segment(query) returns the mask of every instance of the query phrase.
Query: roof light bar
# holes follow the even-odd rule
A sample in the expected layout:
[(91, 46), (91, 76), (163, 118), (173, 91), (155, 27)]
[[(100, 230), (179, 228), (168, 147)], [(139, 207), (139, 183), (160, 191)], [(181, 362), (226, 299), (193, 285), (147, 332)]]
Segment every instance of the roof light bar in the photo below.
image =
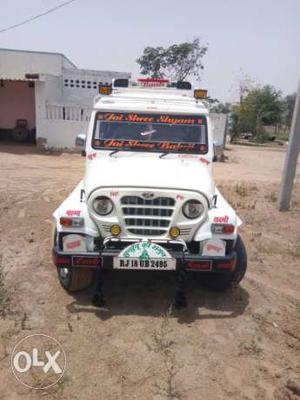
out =
[(166, 86), (169, 82), (169, 80), (168, 79), (158, 78), (140, 78), (136, 80), (141, 84), (141, 85), (149, 87), (153, 87)]

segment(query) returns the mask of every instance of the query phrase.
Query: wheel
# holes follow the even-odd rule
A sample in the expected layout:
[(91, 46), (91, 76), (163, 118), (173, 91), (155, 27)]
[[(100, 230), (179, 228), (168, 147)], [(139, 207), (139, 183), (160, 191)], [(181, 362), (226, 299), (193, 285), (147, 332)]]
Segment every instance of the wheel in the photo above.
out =
[(13, 129), (12, 134), (13, 139), (18, 142), (24, 142), (28, 139), (29, 135), (29, 131), (26, 128), (22, 127), (17, 127)]
[(88, 269), (79, 269), (61, 268), (57, 268), (59, 280), (63, 288), (69, 292), (76, 292), (88, 288), (91, 284), (93, 280), (94, 274), (94, 270)]
[(237, 257), (236, 265), (235, 270), (231, 273), (221, 274), (223, 273), (214, 274), (210, 274), (204, 275), (202, 281), (207, 288), (218, 291), (223, 291), (233, 286), (238, 285), (243, 278), (246, 272), (247, 266), (247, 255), (245, 246), (241, 237), (238, 235), (236, 243), (234, 249), (236, 251)]

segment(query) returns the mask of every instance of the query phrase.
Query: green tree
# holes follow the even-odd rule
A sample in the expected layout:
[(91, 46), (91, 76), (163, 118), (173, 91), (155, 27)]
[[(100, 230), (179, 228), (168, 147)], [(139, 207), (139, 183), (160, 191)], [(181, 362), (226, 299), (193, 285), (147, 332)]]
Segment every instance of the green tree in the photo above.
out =
[(282, 103), (281, 92), (269, 85), (261, 87), (252, 88), (243, 99), (242, 103), (233, 109), (233, 122), (234, 120), (233, 129), (234, 136), (246, 131), (252, 133), (258, 138), (263, 136), (264, 132), (264, 125), (275, 125), (281, 122), (282, 118), (283, 107)]
[(158, 47), (147, 47), (145, 48), (141, 57), (137, 59), (137, 63), (139, 64), (142, 75), (149, 75), (154, 78), (158, 78), (167, 77), (179, 81), (185, 80), (188, 76), (193, 76), (200, 80), (201, 71), (204, 67), (201, 60), (207, 51), (207, 46), (201, 44), (200, 39), (196, 37), (193, 41), (170, 45), (168, 48)]
[(289, 129), (291, 128), (291, 126), (293, 114), (296, 98), (296, 93), (288, 95), (283, 99), (283, 110), (284, 108), (283, 117), (283, 122), (285, 126)]
[(164, 76), (163, 72), (166, 66), (166, 50), (162, 47), (151, 47), (149, 46), (144, 49), (143, 54), (137, 61), (140, 66), (141, 73), (144, 75), (149, 75), (153, 78), (161, 78)]
[(232, 107), (231, 103), (227, 102), (223, 103), (218, 101), (217, 102), (214, 106), (211, 107), (210, 111), (214, 113), (222, 113), (227, 114), (231, 112)]

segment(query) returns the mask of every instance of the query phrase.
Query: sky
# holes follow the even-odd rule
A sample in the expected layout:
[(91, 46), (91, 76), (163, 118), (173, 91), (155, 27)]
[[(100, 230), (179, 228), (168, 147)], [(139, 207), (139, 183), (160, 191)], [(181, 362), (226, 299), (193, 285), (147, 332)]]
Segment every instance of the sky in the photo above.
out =
[[(270, 84), (281, 90), (284, 95), (295, 92), (300, 78), (300, 0), (170, 0), (76, 0), (75, 2), (25, 25), (0, 34), (0, 48), (46, 51), (63, 53), (80, 68), (104, 70), (127, 71), (132, 73), (134, 78), (140, 75), (136, 60), (142, 53), (146, 46), (167, 46), (200, 37), (202, 43), (208, 45), (208, 51), (203, 60), (204, 68), (200, 87), (208, 89), (209, 95), (222, 101), (237, 101), (239, 96), (239, 82), (248, 76), (254, 83), (262, 85)], [(1, 9), (0, 18), (0, 30), (60, 4), (64, 0), (0, 0)]]

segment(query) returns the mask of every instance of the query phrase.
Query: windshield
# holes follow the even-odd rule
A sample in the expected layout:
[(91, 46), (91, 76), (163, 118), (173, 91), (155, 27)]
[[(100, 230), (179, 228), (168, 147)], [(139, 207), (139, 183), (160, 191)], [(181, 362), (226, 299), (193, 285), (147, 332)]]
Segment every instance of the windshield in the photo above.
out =
[(193, 153), (202, 154), (207, 153), (208, 148), (207, 143), (207, 125), (205, 116), (154, 114), (118, 113), (109, 112), (107, 113), (99, 112), (96, 116), (92, 146), (96, 149), (123, 150), (128, 150), (133, 151), (138, 150), (142, 151), (184, 153)]

